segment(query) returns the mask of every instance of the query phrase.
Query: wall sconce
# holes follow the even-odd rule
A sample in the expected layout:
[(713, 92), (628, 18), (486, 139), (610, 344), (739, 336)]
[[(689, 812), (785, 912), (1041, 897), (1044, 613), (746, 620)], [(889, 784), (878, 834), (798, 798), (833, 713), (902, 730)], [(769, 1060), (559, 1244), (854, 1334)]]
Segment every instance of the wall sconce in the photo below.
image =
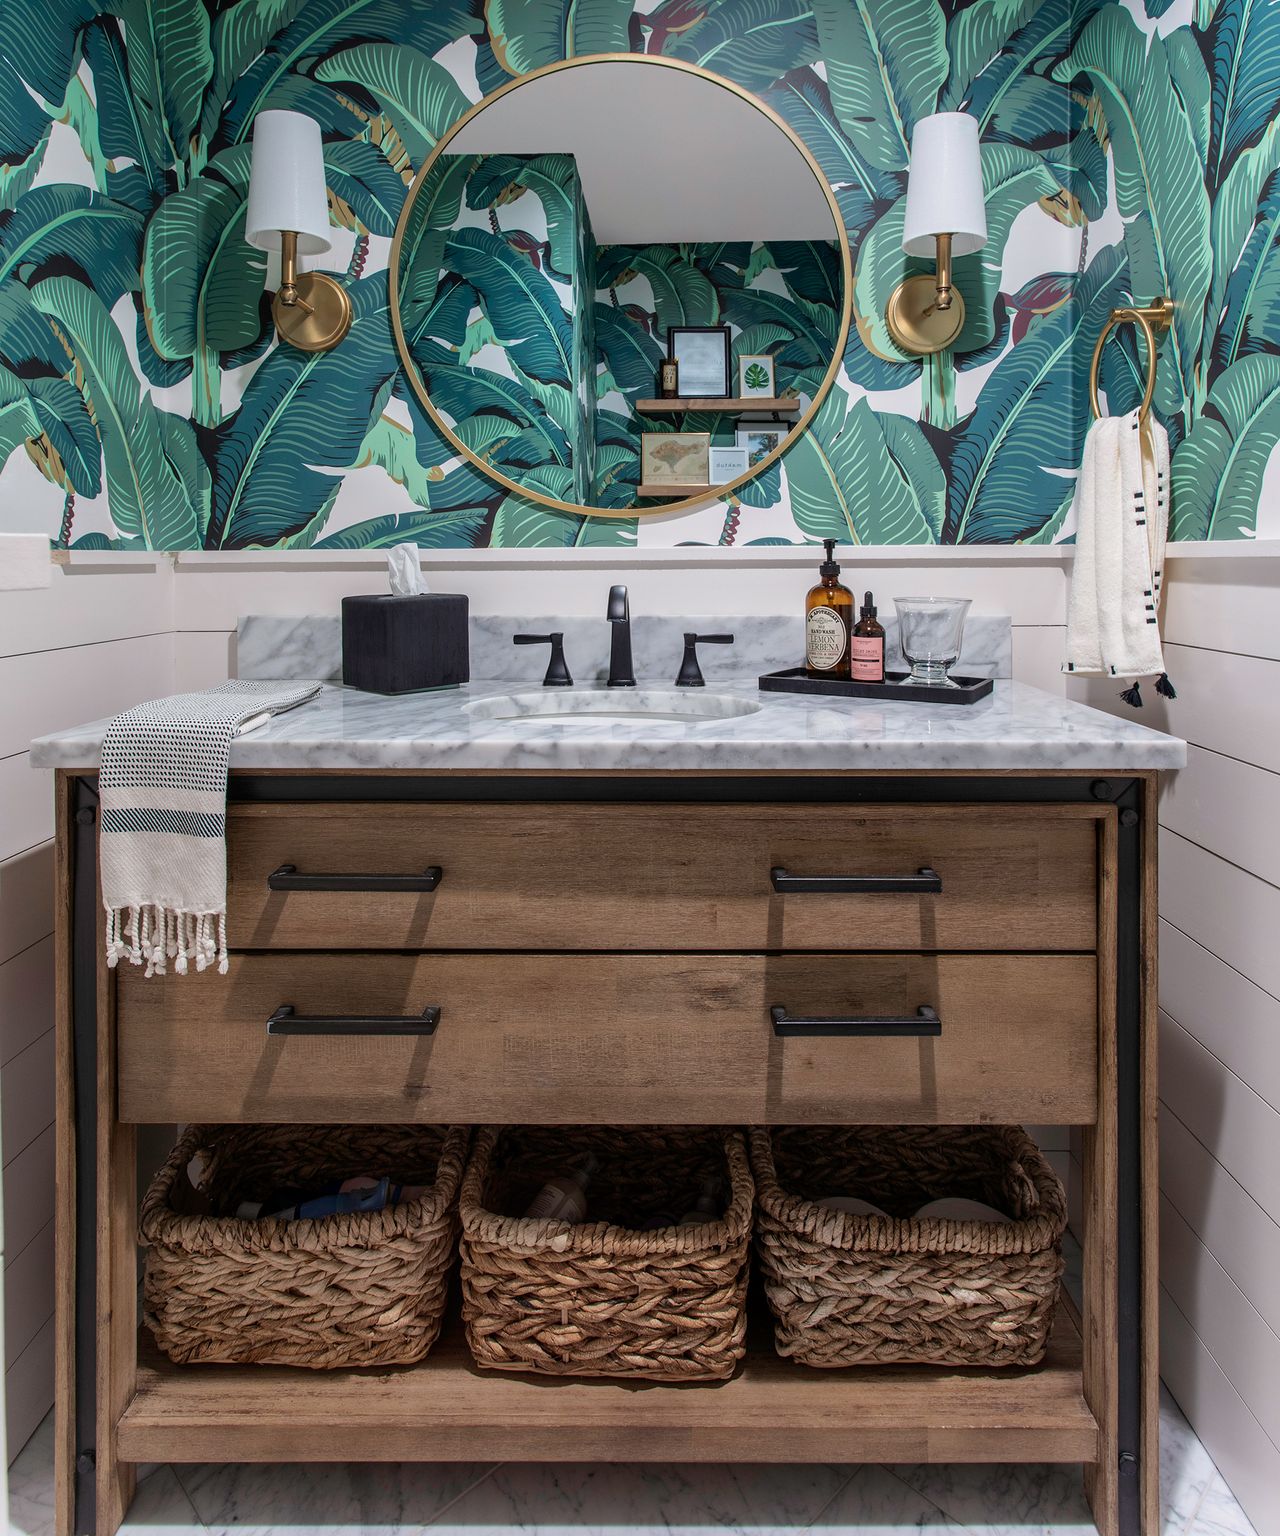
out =
[(331, 349), (348, 333), (352, 317), (351, 301), (345, 289), (326, 272), (298, 272), (298, 256), (314, 256), (330, 251), (331, 242), (320, 126), (313, 118), (293, 111), (265, 110), (254, 119), (252, 158), (245, 227), (245, 240), (262, 250), (281, 253), (281, 281), (272, 306), (278, 337), (300, 350), (315, 352)]
[(936, 252), (936, 276), (920, 274), (903, 279), (891, 295), (886, 310), (886, 324), (893, 339), (902, 350), (917, 354), (933, 354), (953, 345), (965, 322), (965, 307), (961, 294), (952, 287), (952, 259), (978, 251), (987, 243), (987, 229), (977, 120), (968, 113), (946, 112), (920, 119), (913, 130), (902, 244), (907, 255), (927, 258)]

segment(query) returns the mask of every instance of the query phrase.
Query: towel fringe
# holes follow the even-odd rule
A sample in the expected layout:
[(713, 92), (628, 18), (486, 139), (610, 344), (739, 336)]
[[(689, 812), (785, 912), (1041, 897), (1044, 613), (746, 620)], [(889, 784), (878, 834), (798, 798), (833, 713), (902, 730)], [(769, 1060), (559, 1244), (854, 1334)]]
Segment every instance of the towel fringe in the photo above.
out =
[(229, 970), (225, 909), (198, 913), (165, 907), (157, 904), (142, 904), (126, 907), (107, 907), (106, 956), (108, 967), (115, 969), (122, 958), (137, 966), (145, 965), (146, 977), (167, 974), (168, 960), (173, 960), (176, 974), (186, 975), (192, 959), (198, 972), (215, 966), (222, 975)]
[(1129, 688), (1121, 691), (1119, 697), (1133, 708), (1143, 708), (1143, 702), (1140, 691), (1139, 681), (1135, 681)]
[(1172, 700), (1177, 698), (1177, 694), (1166, 673), (1161, 673), (1155, 684), (1156, 693), (1165, 698)]

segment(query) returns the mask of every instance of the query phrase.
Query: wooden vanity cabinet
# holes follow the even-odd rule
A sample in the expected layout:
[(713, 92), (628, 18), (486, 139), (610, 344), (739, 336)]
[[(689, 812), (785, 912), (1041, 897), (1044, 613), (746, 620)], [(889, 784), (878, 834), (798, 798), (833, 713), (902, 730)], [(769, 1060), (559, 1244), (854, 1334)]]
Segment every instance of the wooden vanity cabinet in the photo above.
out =
[[(230, 970), (161, 978), (104, 968), (92, 778), (59, 779), (59, 1530), (111, 1536), (127, 1508), (139, 1461), (333, 1460), (1080, 1461), (1102, 1536), (1155, 1536), (1156, 1504), (1154, 1302), (1153, 777), (765, 775), (475, 776), (471, 775), (234, 775), (228, 821)], [(1084, 1145), (1084, 1307), (1063, 1299), (1046, 1362), (1032, 1370), (991, 1372), (908, 1367), (815, 1372), (780, 1359), (761, 1318), (740, 1373), (723, 1385), (671, 1388), (484, 1375), (473, 1368), (455, 1326), (420, 1367), (378, 1372), (172, 1366), (137, 1325), (137, 1127), (201, 1122), (1046, 1123), (1080, 1126)], [(818, 1030), (803, 1021), (910, 1019), (922, 1008), (938, 1015), (938, 1035)], [(333, 1022), (353, 1015), (410, 1021), (436, 1008), (434, 1033), (354, 1035)]]

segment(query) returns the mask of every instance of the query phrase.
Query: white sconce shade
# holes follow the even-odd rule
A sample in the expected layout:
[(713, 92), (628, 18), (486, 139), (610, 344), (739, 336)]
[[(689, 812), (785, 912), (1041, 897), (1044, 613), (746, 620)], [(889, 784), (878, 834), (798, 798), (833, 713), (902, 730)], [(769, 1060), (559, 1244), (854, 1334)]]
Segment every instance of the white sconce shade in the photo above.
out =
[(937, 235), (952, 235), (952, 254), (958, 258), (981, 249), (988, 240), (977, 120), (969, 113), (950, 112), (931, 115), (918, 121), (913, 130), (902, 247), (909, 256), (933, 257)]
[(330, 251), (331, 242), (320, 124), (305, 114), (282, 110), (265, 110), (254, 118), (252, 160), (245, 226), (246, 241), (263, 250), (280, 251), (282, 231), (297, 231), (297, 253), (309, 257)]

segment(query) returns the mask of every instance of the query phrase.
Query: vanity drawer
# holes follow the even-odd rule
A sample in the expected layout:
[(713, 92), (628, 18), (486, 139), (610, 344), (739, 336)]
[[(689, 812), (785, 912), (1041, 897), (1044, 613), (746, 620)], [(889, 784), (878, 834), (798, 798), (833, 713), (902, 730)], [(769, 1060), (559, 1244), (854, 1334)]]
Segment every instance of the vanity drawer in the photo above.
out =
[[(1091, 955), (816, 954), (812, 955), (235, 955), (228, 972), (146, 978), (131, 966), (118, 971), (118, 1111), (124, 1121), (581, 1122), (755, 1123), (796, 1121), (1089, 1123), (1097, 1115), (1095, 961)], [(440, 1010), (434, 1032), (405, 1035), (336, 1033), (268, 1034), (268, 1019), (285, 1007), (284, 1024), (322, 1030), (334, 1015), (383, 1016), (425, 1028), (424, 1009)], [(865, 1033), (780, 1035), (770, 1010), (801, 1018), (861, 1019)], [(885, 1017), (912, 1022), (922, 1005), (937, 1011), (940, 1034), (911, 1034)]]
[[(229, 942), (237, 949), (530, 949), (534, 950), (967, 949), (1085, 950), (1094, 947), (1096, 925), (1096, 808), (1087, 806), (881, 806), (673, 804), (354, 804), (232, 805), (228, 830)], [(791, 889), (812, 876), (845, 877), (845, 890)], [(942, 890), (925, 889), (919, 870), (934, 870)], [(907, 889), (876, 889), (874, 884), (905, 880)], [(407, 878), (419, 889), (393, 888)], [(773, 870), (787, 873), (776, 889)]]

